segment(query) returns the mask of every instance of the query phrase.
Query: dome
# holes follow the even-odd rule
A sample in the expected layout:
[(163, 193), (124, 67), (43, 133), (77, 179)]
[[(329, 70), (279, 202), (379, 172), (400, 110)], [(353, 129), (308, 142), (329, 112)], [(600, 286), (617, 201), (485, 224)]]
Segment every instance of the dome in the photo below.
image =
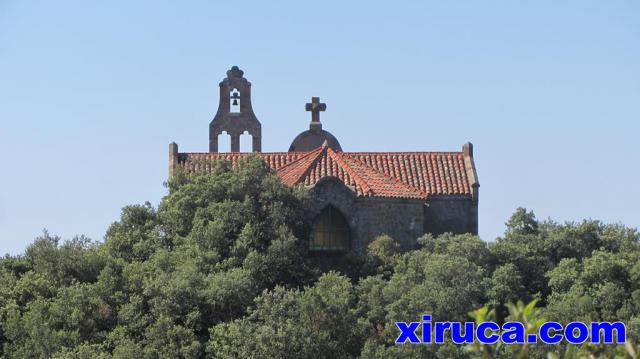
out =
[(319, 97), (312, 97), (312, 101), (305, 104), (305, 110), (312, 113), (312, 120), (308, 130), (301, 133), (295, 138), (289, 149), (289, 152), (308, 152), (325, 145), (336, 151), (342, 152), (342, 149), (337, 139), (330, 133), (322, 129), (322, 125), (320, 121), (320, 112), (326, 111), (326, 103), (321, 103)]
[(326, 142), (328, 147), (329, 147), (336, 151), (343, 151), (337, 139), (331, 133), (320, 128), (312, 128), (299, 134), (294, 140), (289, 148), (289, 152), (308, 152), (322, 146)]

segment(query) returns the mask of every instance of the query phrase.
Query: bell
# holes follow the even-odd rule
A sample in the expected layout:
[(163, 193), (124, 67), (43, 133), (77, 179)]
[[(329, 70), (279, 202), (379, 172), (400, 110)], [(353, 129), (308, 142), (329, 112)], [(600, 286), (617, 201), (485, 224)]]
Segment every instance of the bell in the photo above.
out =
[(232, 105), (237, 106), (238, 104), (238, 103), (237, 99), (234, 99)]

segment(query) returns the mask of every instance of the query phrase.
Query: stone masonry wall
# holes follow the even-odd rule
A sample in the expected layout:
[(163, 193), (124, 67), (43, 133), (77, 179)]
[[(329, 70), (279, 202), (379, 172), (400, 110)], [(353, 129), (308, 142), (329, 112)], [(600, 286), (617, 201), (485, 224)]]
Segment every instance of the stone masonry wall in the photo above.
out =
[(424, 213), (424, 233), (441, 234), (447, 232), (458, 234), (469, 233), (478, 234), (478, 202), (467, 199), (434, 199), (428, 201)]
[(403, 250), (409, 250), (415, 248), (416, 241), (423, 233), (423, 214), (424, 202), (420, 200), (404, 199), (368, 198), (359, 198), (357, 202), (358, 211), (357, 216), (358, 219), (356, 229), (358, 236), (358, 241), (353, 244), (356, 251), (365, 252), (367, 244), (381, 234), (386, 234), (390, 236), (398, 242)]

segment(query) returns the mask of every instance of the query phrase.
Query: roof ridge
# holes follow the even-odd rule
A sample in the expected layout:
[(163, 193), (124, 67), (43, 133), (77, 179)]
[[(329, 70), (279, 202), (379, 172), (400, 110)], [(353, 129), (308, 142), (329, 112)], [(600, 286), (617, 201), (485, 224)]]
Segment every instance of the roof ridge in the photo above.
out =
[[(318, 150), (319, 149), (315, 149), (312, 151), (307, 152), (297, 159), (286, 164), (279, 168), (279, 170), (282, 170), (306, 158)], [(260, 154), (268, 154), (263, 152), (263, 153)], [(282, 152), (285, 153), (290, 153), (288, 152)], [(270, 154), (272, 153), (267, 153)]]
[[(305, 177), (314, 163), (316, 163), (321, 154), (324, 150), (323, 148), (319, 148), (314, 150), (307, 153), (301, 157), (295, 160), (288, 163), (277, 170), (277, 173), (282, 176), (283, 180), (291, 185), (297, 184), (300, 180), (300, 179)], [(301, 164), (304, 164), (304, 171), (298, 175), (293, 177), (289, 176), (293, 171), (294, 175), (296, 169), (298, 169)], [(309, 159), (312, 159), (308, 163), (304, 161)]]
[[(360, 163), (370, 169), (382, 175), (390, 178), (398, 183), (399, 183), (412, 189), (418, 191), (425, 197), (427, 196), (427, 192), (402, 180), (402, 179), (392, 175), (386, 173), (377, 169), (373, 166), (355, 157), (351, 157), (349, 158)], [(363, 154), (361, 153), (349, 153), (352, 154)], [(409, 153), (411, 154), (415, 154), (420, 152), (415, 152), (417, 153)]]
[(404, 187), (405, 190), (409, 190), (414, 192), (418, 194), (422, 198), (426, 198), (427, 196), (426, 192), (420, 189), (408, 184), (401, 180), (393, 176), (391, 176), (385, 173), (380, 171), (364, 162), (363, 162), (356, 158), (351, 157), (347, 157), (348, 160), (357, 162), (360, 165), (365, 167), (372, 173), (374, 173), (379, 176), (384, 177), (391, 180), (400, 186)]
[[(370, 185), (367, 182), (357, 171), (352, 168), (352, 166), (347, 163), (342, 154), (342, 152), (338, 152), (328, 147), (327, 150), (329, 156), (340, 165), (346, 169), (351, 177), (352, 177), (358, 186), (359, 184), (363, 191), (363, 194), (368, 194), (371, 192), (373, 192)], [(357, 183), (360, 182), (361, 184)]]

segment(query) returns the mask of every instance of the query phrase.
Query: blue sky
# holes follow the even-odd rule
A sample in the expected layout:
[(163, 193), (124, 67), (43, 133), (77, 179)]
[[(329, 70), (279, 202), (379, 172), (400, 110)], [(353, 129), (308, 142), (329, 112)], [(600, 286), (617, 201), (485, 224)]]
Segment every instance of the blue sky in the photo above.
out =
[(636, 1), (513, 1), (317, 2), (245, 1), (217, 2), (124, 1), (94, 2), (2, 0), (0, 8), (0, 253), (19, 253), (45, 228), (66, 238), (83, 233), (99, 241), (125, 205), (149, 201), (156, 205), (167, 191), (162, 184), (167, 174), (168, 144), (175, 140), (183, 151), (207, 151), (208, 124), (217, 109), (218, 83), (233, 64), (241, 67), (252, 84), (253, 107), (263, 126), (263, 151), (285, 151), (296, 134), (308, 127), (309, 115), (303, 108), (313, 95), (328, 104), (322, 116), (323, 126), (339, 139), (345, 151), (458, 151), (466, 140), (473, 142), (481, 187), (480, 208), (480, 235), (488, 241), (501, 234), (508, 216), (520, 205), (534, 210), (538, 217), (562, 221), (595, 218), (636, 227), (640, 225), (640, 170), (637, 140), (640, 128), (640, 3)]

